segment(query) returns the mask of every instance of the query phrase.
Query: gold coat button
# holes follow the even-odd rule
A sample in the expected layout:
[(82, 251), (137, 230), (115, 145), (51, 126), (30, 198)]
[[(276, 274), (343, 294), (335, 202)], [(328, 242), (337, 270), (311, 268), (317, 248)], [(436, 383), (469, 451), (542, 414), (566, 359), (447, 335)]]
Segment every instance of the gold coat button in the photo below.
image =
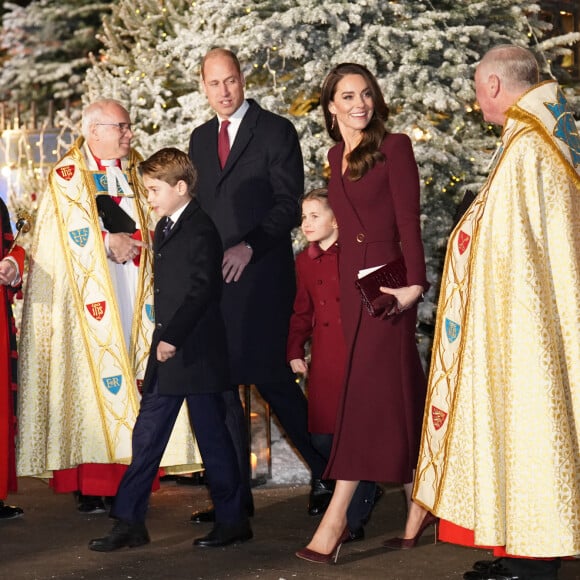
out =
[(361, 232), (356, 235), (356, 241), (360, 243), (362, 243), (365, 239), (365, 234)]

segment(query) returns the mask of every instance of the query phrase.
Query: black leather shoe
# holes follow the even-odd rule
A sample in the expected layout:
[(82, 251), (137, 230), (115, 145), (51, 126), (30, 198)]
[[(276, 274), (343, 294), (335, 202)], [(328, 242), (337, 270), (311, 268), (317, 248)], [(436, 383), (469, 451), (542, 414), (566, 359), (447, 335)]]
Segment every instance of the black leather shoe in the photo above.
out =
[(0, 500), (0, 520), (14, 519), (19, 517), (23, 515), (23, 511), (22, 508), (15, 506), (10, 506), (6, 505)]
[(330, 480), (313, 479), (311, 483), (311, 489), (309, 497), (308, 512), (309, 515), (314, 516), (322, 515), (326, 510), (331, 499), (334, 489), (334, 481)]
[[(202, 510), (193, 512), (190, 519), (192, 523), (198, 524), (203, 523), (215, 523), (215, 510), (213, 507), (206, 510)], [(253, 499), (251, 503), (247, 506), (246, 510), (248, 517), (254, 517), (254, 510)]]
[(494, 572), (502, 573), (506, 571), (506, 568), (503, 564), (503, 558), (499, 558), (494, 560), (479, 560), (474, 563), (473, 568), (474, 571), (486, 573), (496, 573)]
[(136, 547), (150, 543), (148, 531), (143, 523), (137, 524), (132, 524), (118, 520), (109, 534), (101, 538), (93, 539), (89, 542), (89, 549), (93, 551), (104, 552), (112, 551), (126, 546), (131, 547)]
[(211, 523), (215, 522), (215, 508), (209, 508), (211, 509), (196, 511), (192, 513), (190, 518), (192, 523)]
[(103, 500), (101, 496), (94, 496), (78, 494), (78, 503), (77, 510), (82, 513), (87, 514), (93, 514), (106, 513), (107, 509)]
[(473, 570), (464, 573), (463, 578), (465, 580), (526, 580), (526, 577), (515, 574), (507, 570), (504, 572), (496, 572), (498, 573), (490, 572), (480, 572)]
[(493, 560), (480, 560), (474, 563), (473, 570), (464, 574), (466, 580), (546, 580), (557, 580), (560, 563), (560, 559), (546, 560), (525, 559), (504, 557)]
[(211, 532), (205, 536), (194, 540), (193, 545), (201, 547), (221, 547), (236, 543), (244, 542), (253, 538), (253, 533), (248, 522), (235, 525), (229, 525), (216, 523)]
[(347, 538), (342, 542), (345, 543), (360, 541), (364, 540), (365, 534), (364, 528), (362, 526), (352, 530), (350, 528)]

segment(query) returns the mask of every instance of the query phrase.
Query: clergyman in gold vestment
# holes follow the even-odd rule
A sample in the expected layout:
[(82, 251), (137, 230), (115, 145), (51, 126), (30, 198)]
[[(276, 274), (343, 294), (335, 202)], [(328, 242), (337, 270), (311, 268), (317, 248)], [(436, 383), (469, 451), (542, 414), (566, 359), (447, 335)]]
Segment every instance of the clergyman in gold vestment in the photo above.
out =
[(442, 539), (457, 541), (461, 529), (473, 545), (491, 547), (502, 558), (493, 562), (479, 562), (463, 576), (467, 580), (510, 578), (551, 580), (558, 577), (559, 557), (580, 553), (580, 140), (573, 115), (556, 81), (539, 82), (537, 62), (529, 50), (504, 44), (489, 51), (478, 65), (475, 76), (476, 96), (486, 121), (503, 126), (501, 142), (488, 180), (450, 236), (442, 280), (420, 455), (415, 480), (414, 499), (443, 520), (449, 530)]
[[(154, 227), (137, 167), (142, 158), (131, 148), (132, 132), (129, 114), (119, 102), (105, 98), (88, 105), (83, 112), (83, 134), (50, 172), (48, 189), (41, 198), (37, 214), (22, 316), (19, 363), (20, 391), (18, 401), (19, 430), (17, 442), (17, 475), (50, 478), (56, 492), (78, 491), (81, 495), (78, 510), (85, 512), (105, 511), (102, 496), (113, 496), (131, 456), (131, 436), (139, 406), (138, 385), (143, 379), (154, 324), (151, 237)], [(161, 465), (165, 467), (177, 466), (177, 472), (198, 470), (201, 459), (191, 434), (186, 409), (182, 411)]]

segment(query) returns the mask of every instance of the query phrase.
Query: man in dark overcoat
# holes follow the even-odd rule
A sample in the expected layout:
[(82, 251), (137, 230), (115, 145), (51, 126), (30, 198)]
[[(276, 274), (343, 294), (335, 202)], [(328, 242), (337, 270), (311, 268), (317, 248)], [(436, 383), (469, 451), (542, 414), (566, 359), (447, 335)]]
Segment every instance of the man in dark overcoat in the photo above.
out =
[[(303, 192), (304, 182), (303, 161), (296, 129), (288, 120), (265, 110), (244, 95), (244, 79), (238, 59), (231, 51), (218, 48), (208, 51), (201, 64), (201, 82), (209, 103), (217, 115), (193, 131), (190, 140), (189, 155), (199, 173), (197, 200), (217, 225), (225, 250), (222, 270), (224, 282), (222, 310), (226, 325), (233, 387), (227, 398), (239, 397), (238, 386), (254, 384), (277, 417), (290, 439), (311, 469), (313, 485), (309, 511), (319, 513), (317, 503), (329, 493), (321, 479), (326, 461), (312, 448), (307, 428), (307, 401), (285, 360), (285, 347), (295, 288), (294, 264), (290, 231), (298, 225), (300, 212), (298, 201)], [(247, 435), (244, 417), (230, 412), (239, 407), (232, 405), (228, 408), (230, 428), (237, 443), (243, 482), (248, 482), (246, 492), (248, 513), (254, 513), (249, 485)], [(193, 513), (192, 520), (196, 522), (213, 521), (213, 511)]]

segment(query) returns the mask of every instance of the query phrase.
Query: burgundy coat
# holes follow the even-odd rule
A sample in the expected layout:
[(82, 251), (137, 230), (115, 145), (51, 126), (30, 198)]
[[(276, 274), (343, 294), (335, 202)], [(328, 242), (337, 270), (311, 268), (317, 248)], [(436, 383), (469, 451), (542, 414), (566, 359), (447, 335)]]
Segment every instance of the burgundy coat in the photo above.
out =
[(365, 480), (384, 482), (410, 482), (417, 459), (426, 387), (426, 379), (415, 343), (416, 307), (388, 320), (373, 319), (362, 307), (360, 295), (354, 283), (359, 269), (385, 264), (403, 255), (406, 264), (408, 285), (417, 284), (427, 287), (423, 246), (421, 240), (418, 172), (409, 137), (402, 134), (386, 135), (381, 147), (387, 161), (378, 164), (358, 181), (351, 181), (340, 173), (344, 145), (341, 141), (329, 151), (331, 174), (329, 185), (329, 200), (339, 224), (341, 249), (339, 263), (342, 321), (347, 347), (347, 364), (343, 397), (337, 420), (333, 449), (326, 476), (338, 479)]
[(306, 342), (311, 338), (311, 357), (307, 382), (309, 431), (313, 433), (333, 434), (343, 381), (346, 350), (341, 324), (338, 269), (338, 245), (335, 244), (325, 251), (317, 244), (312, 244), (296, 257), (297, 290), (290, 324), (287, 348), (287, 360), (304, 359)]

